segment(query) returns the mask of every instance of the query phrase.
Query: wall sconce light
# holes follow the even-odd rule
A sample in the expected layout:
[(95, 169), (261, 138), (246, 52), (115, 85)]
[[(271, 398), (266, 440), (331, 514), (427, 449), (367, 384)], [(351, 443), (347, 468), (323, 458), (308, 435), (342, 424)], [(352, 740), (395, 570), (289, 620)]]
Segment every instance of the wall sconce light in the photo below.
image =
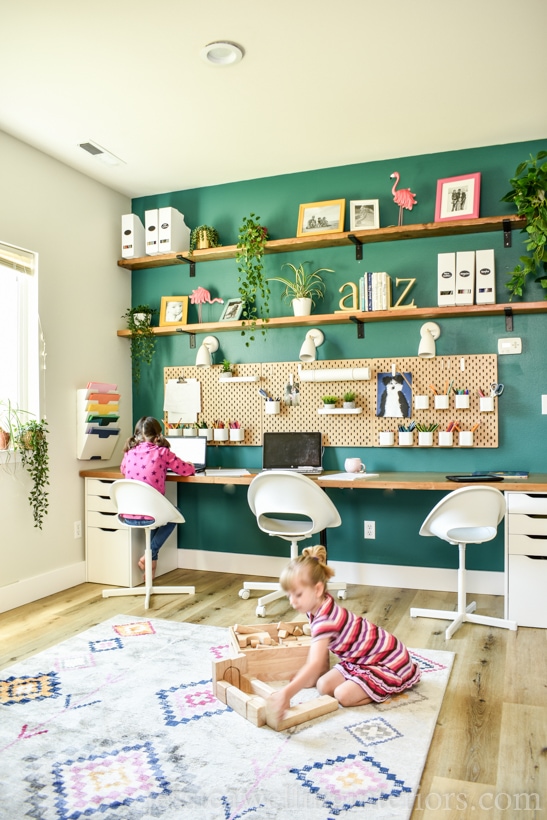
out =
[(311, 362), (316, 360), (316, 348), (324, 342), (324, 335), (322, 331), (318, 329), (312, 329), (307, 332), (299, 354), (300, 361), (305, 362)]
[(196, 358), (196, 367), (210, 367), (212, 364), (212, 354), (217, 351), (219, 347), (219, 343), (217, 338), (213, 336), (206, 336), (198, 350)]
[(440, 328), (435, 322), (428, 322), (423, 324), (420, 330), (421, 338), (418, 351), (418, 357), (427, 358), (434, 358), (436, 355), (436, 347), (435, 342), (441, 334)]

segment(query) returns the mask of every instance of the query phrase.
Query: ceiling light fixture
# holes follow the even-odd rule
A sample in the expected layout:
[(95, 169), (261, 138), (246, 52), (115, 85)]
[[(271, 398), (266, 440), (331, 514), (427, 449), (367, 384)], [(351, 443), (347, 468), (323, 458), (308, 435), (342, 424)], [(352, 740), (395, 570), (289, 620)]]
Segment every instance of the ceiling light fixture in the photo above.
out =
[(121, 159), (105, 149), (95, 142), (89, 140), (86, 142), (78, 144), (79, 147), (91, 155), (96, 159), (109, 166), (113, 166), (121, 164), (125, 164), (125, 162)]
[(244, 53), (242, 48), (234, 43), (223, 41), (216, 41), (207, 45), (200, 51), (200, 55), (203, 60), (211, 65), (222, 66), (232, 65), (240, 61), (243, 57)]

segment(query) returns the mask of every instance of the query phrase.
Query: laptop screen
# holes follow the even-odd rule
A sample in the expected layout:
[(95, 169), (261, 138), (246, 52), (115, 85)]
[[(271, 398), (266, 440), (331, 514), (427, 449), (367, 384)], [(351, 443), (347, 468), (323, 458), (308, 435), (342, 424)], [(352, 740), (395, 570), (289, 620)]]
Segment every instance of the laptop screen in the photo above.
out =
[(184, 461), (193, 463), (197, 470), (203, 470), (206, 465), (206, 453), (207, 441), (206, 437), (186, 437), (171, 437), (169, 441), (172, 452)]
[(322, 436), (320, 432), (265, 432), (263, 436), (263, 470), (273, 469), (304, 470), (309, 468), (319, 472), (322, 468)]

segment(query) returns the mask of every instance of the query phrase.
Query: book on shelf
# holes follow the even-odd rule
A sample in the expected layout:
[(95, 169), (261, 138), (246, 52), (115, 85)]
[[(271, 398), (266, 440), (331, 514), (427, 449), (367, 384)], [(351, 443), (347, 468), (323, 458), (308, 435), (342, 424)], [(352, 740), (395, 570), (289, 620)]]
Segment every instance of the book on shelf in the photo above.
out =
[(385, 272), (366, 272), (359, 280), (358, 296), (359, 298), (359, 311), (366, 311), (388, 310), (391, 306), (392, 292), (392, 284), (391, 277)]

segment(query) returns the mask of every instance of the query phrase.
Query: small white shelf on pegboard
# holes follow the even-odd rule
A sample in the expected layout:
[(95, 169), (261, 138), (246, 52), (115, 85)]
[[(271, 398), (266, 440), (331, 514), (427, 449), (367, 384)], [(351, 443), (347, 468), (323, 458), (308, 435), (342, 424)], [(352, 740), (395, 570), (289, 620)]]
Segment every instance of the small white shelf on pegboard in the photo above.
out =
[(248, 376), (237, 376), (227, 377), (219, 376), (219, 382), (229, 382), (233, 383), (238, 382), (256, 382), (260, 380), (260, 376), (256, 375), (252, 375)]
[(318, 414), (354, 414), (361, 414), (363, 410), (362, 408), (319, 408), (317, 411)]

